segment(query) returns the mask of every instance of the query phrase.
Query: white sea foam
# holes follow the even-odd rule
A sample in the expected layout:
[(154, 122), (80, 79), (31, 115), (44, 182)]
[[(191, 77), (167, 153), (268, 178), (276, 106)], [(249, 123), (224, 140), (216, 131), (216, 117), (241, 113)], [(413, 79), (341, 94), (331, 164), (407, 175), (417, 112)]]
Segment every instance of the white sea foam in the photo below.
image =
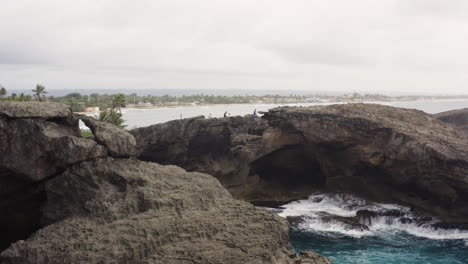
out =
[(312, 195), (306, 200), (300, 200), (281, 206), (285, 209), (279, 214), (284, 217), (289, 216), (299, 216), (303, 215), (310, 216), (315, 216), (319, 213), (322, 212), (334, 215), (346, 217), (352, 217), (356, 215), (357, 211), (362, 210), (380, 211), (387, 210), (398, 210), (406, 212), (410, 211), (409, 208), (393, 204), (378, 204), (370, 203), (365, 200), (357, 198), (351, 195), (341, 194), (321, 194), (317, 195)]
[(324, 212), (334, 215), (342, 216), (344, 217), (349, 216), (353, 216), (356, 214), (356, 210), (351, 210), (351, 201), (343, 199), (338, 196), (317, 195), (315, 196), (310, 196), (308, 200), (302, 200), (293, 202), (283, 206), (284, 208), (283, 212), (280, 213), (280, 216), (300, 216), (304, 215), (313, 217), (317, 215), (317, 213)]
[[(355, 237), (370, 236), (383, 236), (391, 232), (405, 232), (412, 235), (432, 239), (464, 239), (468, 242), (468, 231), (456, 229), (445, 229), (433, 227), (437, 220), (429, 221), (416, 221), (419, 219), (411, 212), (410, 208), (393, 204), (385, 204), (371, 203), (350, 195), (330, 194), (311, 195), (307, 200), (301, 200), (284, 205), (282, 211), (279, 211), (279, 215), (283, 217), (294, 216), (302, 216), (304, 221), (298, 224), (298, 228), (305, 231), (316, 232), (332, 232)], [(344, 221), (339, 217), (354, 217), (359, 210), (367, 210), (377, 212), (383, 212), (391, 210), (397, 210), (401, 212), (404, 218), (413, 219), (413, 221), (403, 221), (402, 216), (376, 216), (371, 218), (371, 222), (361, 223), (366, 225), (369, 229), (367, 230), (358, 225), (354, 225), (350, 222)]]
[(378, 232), (378, 231), (382, 230), (389, 230), (393, 229), (403, 231), (415, 236), (427, 238), (440, 240), (447, 239), (468, 239), (468, 231), (464, 230), (454, 229), (445, 229), (432, 227), (435, 222), (432, 222), (420, 225), (413, 223), (401, 223), (398, 218), (384, 217), (377, 217), (379, 218), (373, 219), (373, 224), (369, 227)]
[(342, 223), (331, 221), (326, 222), (319, 219), (310, 219), (298, 225), (299, 229), (306, 231), (327, 232), (332, 232), (339, 233), (350, 236), (355, 237), (360, 237), (369, 235), (373, 235), (371, 231), (351, 229), (346, 227), (347, 226)]

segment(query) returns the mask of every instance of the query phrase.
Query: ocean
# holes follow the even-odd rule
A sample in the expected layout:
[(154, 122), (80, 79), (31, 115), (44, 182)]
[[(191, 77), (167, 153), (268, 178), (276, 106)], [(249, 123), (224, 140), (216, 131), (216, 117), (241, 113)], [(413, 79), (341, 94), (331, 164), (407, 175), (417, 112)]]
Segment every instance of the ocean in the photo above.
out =
[[(207, 117), (211, 114), (212, 117), (222, 117), (227, 110), (229, 116), (253, 114), (254, 110), (263, 111), (280, 106), (298, 106), (327, 105), (332, 103), (304, 103), (302, 104), (259, 104), (237, 105), (215, 105), (195, 106), (173, 107), (167, 107), (148, 109), (123, 109), (122, 112), (125, 123), (129, 129), (137, 127), (142, 127), (165, 122), (176, 119), (193, 117), (201, 115)], [(407, 108), (412, 108), (424, 111), (431, 114), (455, 109), (468, 108), (468, 99), (461, 99), (459, 100), (418, 101), (375, 102), (381, 104)]]
[[(444, 229), (437, 228), (437, 219), (420, 218), (412, 213), (410, 209), (402, 206), (389, 204), (374, 204), (353, 196), (332, 194), (317, 194), (311, 196), (306, 200), (298, 201), (285, 205), (280, 209), (271, 209), (284, 217), (298, 217), (302, 220), (290, 230), (290, 235), (292, 244), (297, 251), (312, 249), (332, 259), (335, 264), (351, 264), (360, 263), (385, 264), (468, 264), (468, 230)], [(218, 105), (216, 106), (205, 106), (123, 110), (123, 116), (129, 128), (147, 126), (175, 119), (192, 117), (200, 115), (216, 117), (222, 117), (226, 110), (230, 116), (252, 114), (254, 110), (264, 111), (281, 105)], [(468, 108), (468, 100), (457, 100), (417, 101), (384, 102), (380, 104), (421, 110), (431, 114), (455, 109)], [(346, 221), (346, 218), (354, 218), (359, 210), (367, 210), (383, 214), (390, 211), (386, 216), (375, 217), (370, 219), (360, 219), (367, 225), (368, 229), (361, 228)], [(322, 104), (307, 103), (309, 104), (289, 104), (293, 106), (327, 105)]]
[[(284, 205), (282, 209), (273, 209), (282, 217), (300, 217), (302, 222), (293, 226), (290, 232), (290, 236), (293, 247), (298, 251), (311, 249), (333, 259), (333, 263), (344, 264), (366, 263), (383, 264), (468, 264), (468, 230), (448, 229), (442, 229), (437, 227), (438, 220), (414, 215), (409, 208), (393, 204), (379, 204), (371, 203), (350, 195), (336, 194), (311, 195), (308, 199), (294, 202)], [(367, 225), (368, 230), (348, 220), (358, 215), (360, 210), (366, 210), (382, 215), (369, 218), (361, 218), (359, 222)]]

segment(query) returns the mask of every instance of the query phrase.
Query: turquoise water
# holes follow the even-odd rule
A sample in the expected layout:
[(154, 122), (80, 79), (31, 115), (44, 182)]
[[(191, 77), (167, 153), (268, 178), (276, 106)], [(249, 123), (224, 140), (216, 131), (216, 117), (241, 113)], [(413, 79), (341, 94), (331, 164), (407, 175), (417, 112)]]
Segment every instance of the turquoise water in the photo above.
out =
[(290, 203), (273, 210), (281, 216), (289, 219), (293, 227), (290, 232), (291, 242), (297, 251), (308, 250), (313, 250), (331, 258), (334, 264), (370, 263), (375, 264), (468, 264), (468, 230), (450, 229), (439, 228), (440, 221), (426, 215), (419, 215), (409, 208), (400, 205), (372, 203), (351, 195), (341, 194), (315, 194), (306, 199)]
[(382, 236), (373, 236), (357, 238), (338, 234), (328, 234), (312, 232), (306, 232), (298, 230), (292, 230), (290, 234), (292, 246), (298, 251), (309, 249), (313, 250), (331, 258), (335, 264), (349, 264), (362, 263), (385, 264), (468, 264), (468, 247), (463, 240), (435, 240), (413, 236), (404, 232), (399, 232)]

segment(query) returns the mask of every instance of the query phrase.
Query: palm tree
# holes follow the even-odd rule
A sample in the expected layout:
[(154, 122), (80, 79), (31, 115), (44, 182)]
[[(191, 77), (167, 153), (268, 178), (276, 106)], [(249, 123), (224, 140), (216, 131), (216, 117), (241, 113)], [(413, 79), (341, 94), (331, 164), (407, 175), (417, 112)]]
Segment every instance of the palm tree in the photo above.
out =
[(26, 95), (23, 93), (21, 93), (18, 99), (18, 101), (31, 101), (31, 99), (32, 99), (30, 95)]
[(117, 126), (121, 128), (125, 128), (126, 126), (127, 125), (123, 125), (124, 121), (122, 118), (122, 114), (113, 109), (109, 109), (111, 110), (106, 110), (101, 112), (99, 115), (99, 120), (102, 121), (108, 122)]
[(112, 110), (117, 109), (121, 114), (121, 107), (125, 107), (125, 95), (123, 94), (117, 94), (113, 96), (112, 101)]
[(35, 94), (32, 95), (35, 96), (38, 100), (42, 102), (44, 97), (44, 95), (41, 96), (41, 94), (43, 94), (48, 93), (45, 90), (45, 86), (41, 85), (42, 84), (37, 84), (36, 87), (37, 88), (31, 91)]
[(7, 91), (6, 88), (0, 85), (0, 99), (5, 97), (7, 95)]

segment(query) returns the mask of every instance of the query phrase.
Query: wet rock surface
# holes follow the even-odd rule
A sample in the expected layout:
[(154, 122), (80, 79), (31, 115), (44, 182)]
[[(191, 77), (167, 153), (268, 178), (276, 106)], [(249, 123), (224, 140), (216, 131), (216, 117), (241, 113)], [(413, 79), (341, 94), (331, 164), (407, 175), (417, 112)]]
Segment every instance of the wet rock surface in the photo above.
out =
[[(4, 154), (0, 159), (0, 192), (1, 234), (0, 263), (19, 264), (60, 263), (315, 263), (331, 263), (328, 259), (312, 252), (297, 255), (289, 243), (287, 221), (274, 213), (233, 198), (213, 176), (196, 172), (188, 172), (176, 166), (167, 166), (140, 161), (134, 158), (116, 158), (112, 156), (132, 156), (132, 137), (118, 130), (111, 129), (93, 121), (87, 120), (89, 127), (95, 126), (94, 135), (96, 139), (81, 138), (78, 129), (78, 118), (65, 106), (53, 104), (41, 116), (41, 111), (48, 108), (49, 103), (28, 103), (23, 106), (19, 104), (7, 105), (0, 104), (0, 147)], [(119, 139), (111, 143), (123, 146), (110, 146), (108, 134)], [(107, 135), (97, 141), (99, 132)]]
[[(324, 191), (350, 193), (378, 202), (393, 202), (406, 204), (438, 216), (449, 222), (467, 222), (468, 216), (468, 135), (451, 125), (440, 121), (434, 116), (421, 111), (369, 104), (345, 104), (341, 105), (302, 107), (285, 107), (273, 109), (265, 113), (261, 121), (251, 122), (251, 117), (237, 117), (235, 125), (228, 119), (180, 120), (131, 131), (137, 140), (138, 151), (137, 156), (141, 159), (182, 166), (188, 170), (213, 173), (235, 197), (255, 202), (288, 201), (307, 197), (313, 191)], [(172, 142), (172, 147), (166, 148), (167, 142)]]
[(331, 262), (331, 260), (322, 256), (322, 255), (315, 253), (317, 252), (309, 251), (302, 251), (299, 255), (299, 259), (300, 263), (307, 264), (330, 264)]

